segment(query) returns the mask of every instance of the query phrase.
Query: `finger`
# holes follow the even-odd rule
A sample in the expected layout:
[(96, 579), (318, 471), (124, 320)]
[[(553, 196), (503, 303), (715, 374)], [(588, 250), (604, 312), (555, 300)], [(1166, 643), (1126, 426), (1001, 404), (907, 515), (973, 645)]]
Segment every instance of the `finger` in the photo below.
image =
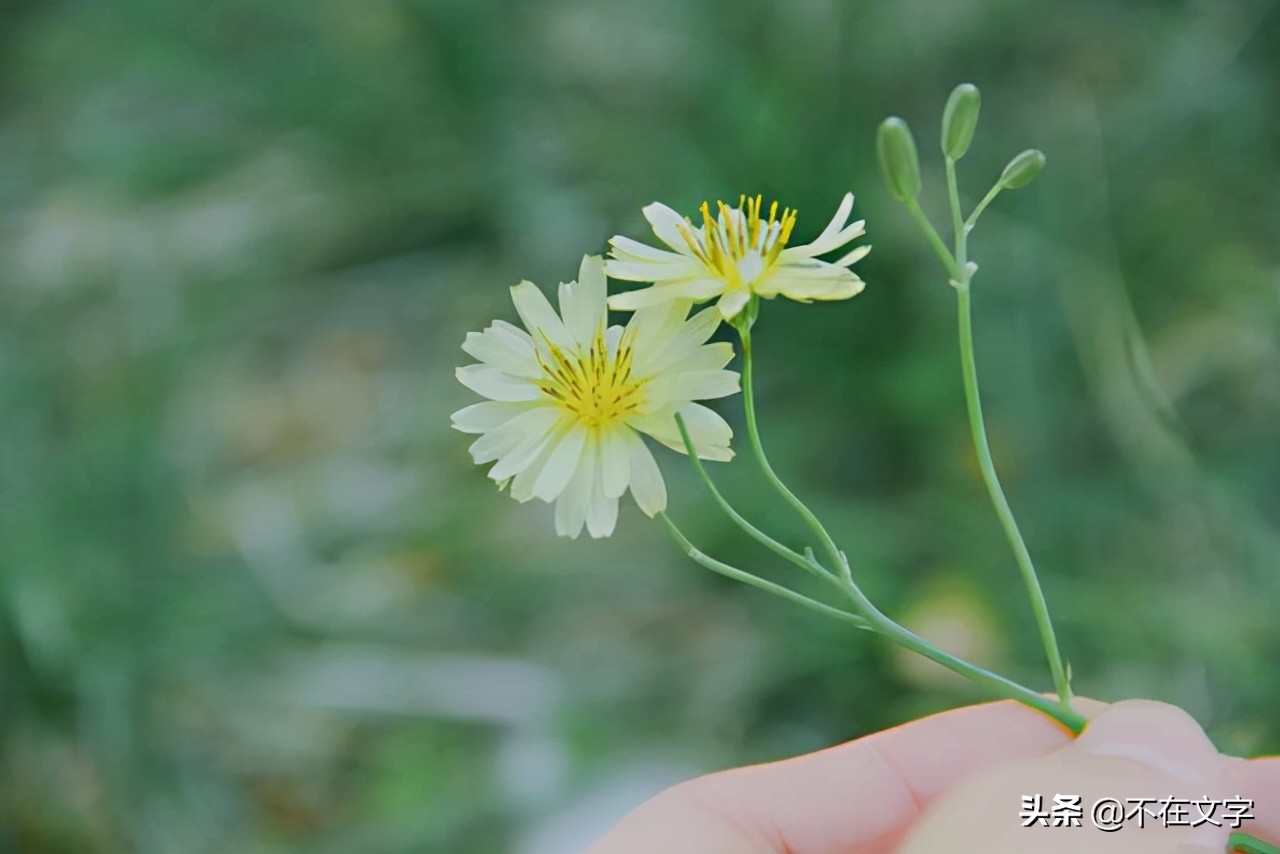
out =
[[(1016, 759), (1043, 756), (1072, 740), (1068, 731), (1042, 714), (1010, 701), (951, 710), (840, 746), (794, 759), (716, 774), (696, 782), (703, 801), (752, 825), (761, 836), (777, 839), (780, 850), (803, 854), (832, 854), (883, 848), (899, 837), (929, 801), (967, 775), (981, 768)], [(1081, 704), (1096, 713), (1103, 704)]]
[(1178, 707), (1150, 700), (1126, 700), (1113, 705), (1090, 723), (1072, 745), (1071, 750), (1098, 756), (1106, 756), (1135, 761), (1168, 774), (1174, 778), (1190, 781), (1201, 780), (1220, 767), (1221, 757), (1200, 726), (1188, 713)]
[(1252, 819), (1245, 822), (1240, 830), (1260, 838), (1274, 845), (1280, 846), (1280, 756), (1249, 760), (1235, 760), (1228, 774), (1228, 781), (1233, 795), (1253, 800)]

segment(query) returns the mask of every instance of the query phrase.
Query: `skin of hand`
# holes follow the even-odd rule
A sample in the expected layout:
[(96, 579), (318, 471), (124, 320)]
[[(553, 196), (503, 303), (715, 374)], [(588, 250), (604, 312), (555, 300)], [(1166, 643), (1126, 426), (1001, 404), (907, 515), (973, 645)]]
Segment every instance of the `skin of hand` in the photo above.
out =
[[(1139, 699), (1108, 706), (1083, 700), (1076, 706), (1092, 719), (1078, 739), (1042, 715), (1011, 702), (992, 703), (945, 712), (807, 756), (707, 775), (662, 792), (627, 816), (585, 854), (837, 854), (1011, 854), (1032, 851), (1048, 854), (1174, 854), (1225, 853), (1229, 828), (1211, 827), (1166, 829), (1148, 819), (1146, 831), (1129, 824), (1109, 834), (1093, 828), (1088, 811), (1097, 798), (1250, 798), (1254, 817), (1240, 829), (1272, 842), (1280, 842), (1280, 758), (1247, 761), (1219, 755), (1192, 719), (1176, 707)], [(1081, 795), (1084, 813), (1081, 827), (1021, 827), (1022, 795), (1042, 794), (1048, 810), (1057, 794)]]

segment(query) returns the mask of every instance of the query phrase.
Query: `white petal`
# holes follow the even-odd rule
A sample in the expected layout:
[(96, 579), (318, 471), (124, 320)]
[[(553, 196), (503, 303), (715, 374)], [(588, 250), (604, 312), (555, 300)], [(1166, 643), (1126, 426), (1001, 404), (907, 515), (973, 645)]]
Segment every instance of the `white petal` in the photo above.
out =
[(791, 299), (804, 302), (812, 300), (838, 300), (853, 297), (864, 289), (866, 283), (846, 268), (831, 267), (838, 273), (822, 276), (784, 277), (780, 275), (777, 282), (778, 292)]
[(628, 428), (623, 427), (601, 434), (599, 441), (600, 466), (604, 495), (609, 498), (618, 498), (626, 491), (630, 475), (629, 454), (626, 437), (635, 434)]
[(831, 251), (843, 245), (861, 233), (865, 222), (860, 221), (852, 226), (845, 226), (852, 209), (854, 198), (851, 193), (846, 193), (841, 202), (834, 216), (817, 238), (809, 244), (790, 247), (783, 251), (783, 255), (791, 258), (812, 257)]
[(483, 332), (469, 332), (462, 346), (463, 350), (478, 360), (516, 377), (538, 378), (542, 375), (542, 371), (536, 360), (531, 343), (526, 343), (505, 333), (491, 329)]
[(548, 459), (555, 448), (555, 443), (549, 441), (544, 443), (540, 451), (533, 461), (511, 479), (508, 492), (511, 497), (522, 504), (533, 498), (533, 486), (545, 466)]
[(531, 347), (533, 346), (533, 340), (531, 336), (528, 332), (513, 324), (504, 320), (498, 319), (492, 322), (486, 331), (515, 339)]
[(576, 538), (580, 533), (585, 522), (594, 484), (594, 457), (590, 454), (581, 454), (579, 464), (569, 483), (556, 501), (555, 514), (555, 527), (558, 535)]
[(506, 423), (529, 408), (529, 404), (512, 403), (491, 401), (485, 401), (462, 408), (451, 415), (452, 428), (464, 433), (478, 434), (490, 431)]
[(487, 475), (496, 481), (502, 481), (517, 474), (528, 466), (536, 459), (542, 448), (557, 435), (556, 424), (560, 417), (558, 412), (550, 407), (541, 407), (523, 414), (502, 427), (485, 435), (472, 446), (472, 451), (477, 463), (489, 461), (480, 457), (498, 460)]
[(701, 262), (695, 260), (682, 258), (672, 255), (677, 260), (669, 261), (631, 260), (611, 260), (606, 263), (606, 271), (610, 277), (619, 280), (645, 282), (670, 282), (689, 278), (699, 275), (705, 268)]
[(731, 459), (733, 454), (729, 447), (733, 433), (732, 429), (720, 415), (709, 408), (696, 403), (688, 403), (681, 407), (679, 411), (684, 420), (691, 439), (699, 456), (704, 459), (721, 460)]
[[(717, 413), (697, 403), (687, 403), (678, 410), (683, 417), (698, 456), (702, 459), (721, 461), (732, 459), (733, 453), (728, 446), (732, 436), (732, 429)], [(684, 445), (674, 418), (674, 410), (667, 409), (656, 413), (630, 420), (631, 427), (648, 434), (663, 444), (677, 451), (684, 452)]]
[(589, 534), (594, 538), (601, 538), (611, 536), (616, 526), (619, 502), (616, 497), (610, 498), (604, 495), (601, 469), (597, 463), (593, 484), (592, 495), (587, 511), (586, 524)]
[(606, 287), (603, 260), (598, 256), (585, 256), (581, 262), (578, 281), (560, 285), (559, 296), (561, 315), (566, 328), (579, 344), (589, 347), (599, 325), (606, 315)]
[(542, 395), (541, 390), (529, 380), (512, 376), (488, 365), (478, 364), (456, 368), (456, 376), (460, 382), (477, 393), (491, 400), (513, 402), (538, 400)]
[(617, 235), (610, 239), (611, 253), (615, 258), (627, 260), (667, 261), (683, 260), (686, 256), (651, 246), (621, 235)]
[(847, 267), (859, 261), (869, 253), (872, 247), (869, 244), (860, 246), (856, 248), (838, 260), (832, 263), (836, 266), (841, 267)]
[(692, 304), (689, 300), (673, 300), (635, 310), (627, 324), (627, 328), (633, 347), (633, 371), (641, 375), (652, 373), (647, 366), (653, 362), (686, 325), (685, 319)]
[(669, 207), (659, 202), (654, 202), (643, 209), (643, 214), (650, 224), (656, 236), (674, 250), (683, 255), (691, 255), (692, 253), (686, 240), (682, 233), (682, 229), (692, 231), (691, 225), (681, 215)]
[(696, 400), (714, 399), (735, 394), (740, 390), (738, 373), (727, 370), (700, 370), (696, 371), (669, 372), (659, 375), (649, 382), (646, 388), (647, 395), (653, 407), (660, 408), (672, 403), (677, 405)]
[(682, 299), (698, 301), (709, 299), (721, 293), (726, 286), (723, 281), (716, 279), (693, 279), (688, 281), (666, 282), (649, 288), (634, 290), (612, 295), (608, 300), (608, 307), (615, 310), (635, 310), (675, 299)]
[(639, 435), (628, 430), (626, 434), (626, 448), (629, 456), (630, 484), (631, 493), (641, 511), (651, 517), (667, 508), (667, 494), (664, 480), (652, 454)]
[(744, 289), (723, 294), (716, 306), (724, 320), (730, 320), (734, 317), (746, 306), (750, 299), (750, 293)]
[[(683, 323), (667, 319), (663, 320), (664, 326), (648, 333), (651, 337), (647, 339), (641, 339), (638, 329), (633, 366), (633, 371), (639, 375), (656, 375), (685, 364), (685, 360), (693, 358), (698, 349), (720, 326), (722, 319), (717, 308), (711, 307), (701, 311)], [(653, 343), (641, 344), (646, 340)]]
[(540, 290), (532, 282), (524, 281), (511, 288), (512, 299), (516, 309), (526, 327), (533, 335), (535, 341), (539, 339), (539, 333), (561, 348), (570, 349), (573, 341), (562, 321)]
[[(574, 426), (558, 439), (533, 487), (533, 495), (547, 502), (554, 501), (565, 489), (578, 466), (580, 458), (584, 455), (584, 448), (586, 441), (586, 431), (578, 426)], [(589, 447), (585, 453), (591, 453)]]

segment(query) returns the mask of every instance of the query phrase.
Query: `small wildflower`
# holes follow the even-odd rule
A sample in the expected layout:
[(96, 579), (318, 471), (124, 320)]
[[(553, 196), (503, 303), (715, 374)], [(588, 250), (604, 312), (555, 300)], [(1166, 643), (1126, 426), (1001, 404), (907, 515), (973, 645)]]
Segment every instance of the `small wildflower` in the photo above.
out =
[(704, 301), (718, 297), (717, 307), (724, 320), (733, 319), (755, 294), (768, 299), (780, 295), (802, 302), (846, 299), (861, 292), (865, 283), (848, 268), (868, 253), (870, 246), (859, 246), (832, 263), (815, 257), (841, 248), (865, 233), (864, 220), (848, 224), (854, 195), (846, 194), (829, 224), (811, 244), (787, 246), (796, 222), (796, 212), (788, 207), (780, 212), (775, 201), (765, 213), (762, 197), (741, 198), (736, 209), (718, 201), (714, 213), (707, 202), (701, 206), (702, 222), (700, 226), (657, 201), (643, 210), (656, 235), (672, 252), (620, 236), (613, 237), (606, 272), (614, 279), (653, 283), (652, 287), (610, 296), (609, 307), (618, 310), (634, 310), (676, 299)]
[(512, 288), (512, 300), (526, 329), (498, 320), (483, 332), (469, 333), (462, 348), (480, 362), (457, 369), (458, 380), (488, 400), (454, 412), (451, 424), (460, 431), (482, 435), (468, 449), (477, 464), (494, 463), (488, 474), (521, 503), (535, 497), (555, 504), (556, 533), (576, 538), (585, 525), (592, 537), (607, 537), (615, 528), (619, 499), (629, 488), (639, 508), (650, 517), (667, 507), (666, 485), (641, 432), (676, 450), (685, 450), (674, 416), (683, 416), (699, 458), (730, 460), (731, 428), (717, 413), (693, 401), (727, 396), (739, 390), (738, 373), (723, 369), (734, 354), (729, 342), (706, 343), (720, 322), (712, 309), (686, 319), (691, 302), (682, 299), (636, 311), (626, 326), (607, 326), (606, 281), (602, 258), (590, 255), (582, 261), (578, 281), (559, 286), (559, 315), (538, 288), (528, 280)]

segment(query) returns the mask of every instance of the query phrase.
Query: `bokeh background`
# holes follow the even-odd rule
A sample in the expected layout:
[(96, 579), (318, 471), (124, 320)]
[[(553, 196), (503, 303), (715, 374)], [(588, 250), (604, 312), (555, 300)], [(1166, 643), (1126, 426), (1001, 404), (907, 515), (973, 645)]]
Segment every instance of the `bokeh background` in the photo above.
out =
[[(881, 643), (698, 569), (630, 505), (611, 541), (558, 541), (548, 508), (498, 496), (447, 419), (474, 398), (452, 378), (465, 332), (513, 315), (506, 288), (525, 276), (550, 288), (618, 231), (646, 238), (640, 207), (656, 198), (690, 212), (704, 199), (759, 192), (799, 208), (798, 240), (816, 235), (845, 190), (854, 190), (875, 251), (860, 266), (867, 292), (841, 305), (768, 304), (758, 327), (762, 429), (777, 466), (828, 520), (881, 607), (955, 650), (1044, 690), (1050, 685), (1014, 566), (978, 479), (962, 413), (952, 291), (876, 171), (874, 127), (888, 113), (911, 121), (925, 161), (928, 210), (945, 222), (935, 135), (946, 93), (963, 79), (981, 86), (985, 112), (960, 180), (972, 203), (1020, 148), (1043, 148), (1050, 167), (1033, 187), (1001, 197), (973, 239), (978, 355), (994, 452), (1044, 579), (1079, 692), (1106, 700), (1148, 695), (1187, 707), (1226, 751), (1280, 751), (1280, 4), (1267, 0), (984, 0), (642, 0), (4, 1), (0, 27), (0, 850), (28, 852), (559, 852), (575, 850), (655, 789), (707, 769), (798, 754), (982, 696)], [(676, 454), (662, 455), (677, 520), (711, 554), (769, 573), (779, 570), (720, 516)], [(805, 534), (742, 461), (714, 469), (743, 511), (797, 546)]]

